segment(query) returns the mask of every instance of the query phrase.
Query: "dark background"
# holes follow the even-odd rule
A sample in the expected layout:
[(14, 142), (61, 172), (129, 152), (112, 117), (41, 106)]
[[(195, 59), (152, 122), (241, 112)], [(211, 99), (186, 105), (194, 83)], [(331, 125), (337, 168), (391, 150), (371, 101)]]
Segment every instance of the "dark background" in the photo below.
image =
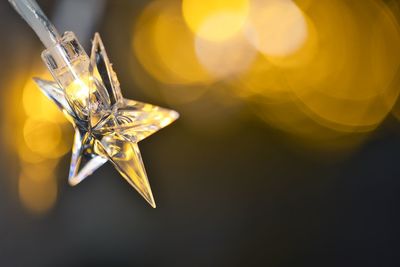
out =
[[(140, 197), (118, 174), (109, 163), (77, 187), (69, 187), (66, 180), (69, 156), (64, 157), (58, 167), (58, 197), (55, 206), (44, 214), (32, 214), (18, 200), (18, 159), (8, 143), (10, 123), (6, 118), (13, 110), (2, 106), (3, 121), (0, 163), (0, 266), (400, 266), (400, 215), (400, 169), (398, 156), (400, 149), (400, 124), (390, 116), (359, 146), (348, 153), (315, 149), (295, 143), (296, 138), (289, 137), (254, 117), (246, 105), (226, 111), (229, 122), (218, 128), (206, 122), (221, 111), (216, 108), (215, 114), (198, 121), (196, 116), (187, 117), (185, 108), (171, 106), (160, 98), (145, 93), (136, 87), (125, 52), (130, 54), (130, 26), (146, 1), (108, 1), (104, 13), (92, 29), (101, 33), (123, 87), (126, 97), (177, 109), (182, 119), (139, 144), (157, 203), (157, 209), (152, 209)], [(34, 62), (38, 62), (42, 48), (33, 33), (4, 0), (0, 4), (0, 73), (1, 97), (4, 102), (16, 72), (28, 74)], [(51, 16), (57, 1), (38, 1)], [(205, 95), (203, 101), (210, 101), (210, 109), (219, 106)]]

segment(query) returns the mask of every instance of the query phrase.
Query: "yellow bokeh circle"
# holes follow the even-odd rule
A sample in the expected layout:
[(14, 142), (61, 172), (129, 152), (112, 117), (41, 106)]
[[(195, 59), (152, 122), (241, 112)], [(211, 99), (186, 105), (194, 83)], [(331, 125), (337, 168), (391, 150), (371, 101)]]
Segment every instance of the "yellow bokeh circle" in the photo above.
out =
[(200, 1), (196, 0), (182, 0), (182, 13), (187, 24), (192, 31), (201, 37), (213, 41), (223, 41), (233, 36), (242, 30), (247, 21), (250, 8), (250, 2), (247, 0), (204, 0)]

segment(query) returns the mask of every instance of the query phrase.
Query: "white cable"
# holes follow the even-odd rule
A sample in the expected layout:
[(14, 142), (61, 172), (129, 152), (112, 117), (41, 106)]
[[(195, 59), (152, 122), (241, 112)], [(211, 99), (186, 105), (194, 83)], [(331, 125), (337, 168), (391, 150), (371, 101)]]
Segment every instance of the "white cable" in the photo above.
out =
[(61, 38), (58, 32), (54, 26), (49, 20), (38, 5), (35, 0), (9, 0), (15, 9), (30, 26), (36, 33), (42, 42), (45, 46), (47, 48), (53, 47)]

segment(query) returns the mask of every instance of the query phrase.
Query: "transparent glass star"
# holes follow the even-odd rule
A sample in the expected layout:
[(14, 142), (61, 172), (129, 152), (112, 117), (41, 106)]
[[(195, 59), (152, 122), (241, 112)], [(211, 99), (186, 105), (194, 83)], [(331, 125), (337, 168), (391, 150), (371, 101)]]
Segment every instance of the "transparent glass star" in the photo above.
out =
[(34, 78), (43, 93), (53, 101), (62, 111), (70, 122), (74, 125), (75, 133), (69, 176), (69, 183), (75, 186), (109, 160), (124, 178), (142, 195), (151, 206), (155, 208), (155, 203), (137, 143), (162, 128), (170, 124), (179, 117), (178, 113), (172, 110), (123, 98), (117, 77), (110, 63), (100, 36), (96, 33), (94, 38), (90, 60), (88, 67), (87, 75), (80, 77), (69, 88), (62, 88), (55, 82)]

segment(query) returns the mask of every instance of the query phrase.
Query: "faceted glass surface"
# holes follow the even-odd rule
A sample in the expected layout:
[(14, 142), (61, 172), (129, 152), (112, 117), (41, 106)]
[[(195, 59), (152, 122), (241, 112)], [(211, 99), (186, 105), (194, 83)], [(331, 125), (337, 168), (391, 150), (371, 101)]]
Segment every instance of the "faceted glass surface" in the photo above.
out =
[(71, 83), (64, 89), (57, 83), (36, 78), (34, 79), (44, 94), (50, 98), (62, 111), (70, 122), (74, 125), (75, 133), (69, 176), (69, 183), (75, 186), (109, 160), (124, 178), (142, 195), (151, 206), (155, 208), (155, 203), (139, 149), (137, 143), (147, 137), (176, 120), (179, 116), (177, 112), (156, 106), (131, 100), (124, 99), (121, 93), (120, 85), (110, 63), (100, 36), (96, 33), (94, 39), (88, 70), (83, 71), (84, 75)]

